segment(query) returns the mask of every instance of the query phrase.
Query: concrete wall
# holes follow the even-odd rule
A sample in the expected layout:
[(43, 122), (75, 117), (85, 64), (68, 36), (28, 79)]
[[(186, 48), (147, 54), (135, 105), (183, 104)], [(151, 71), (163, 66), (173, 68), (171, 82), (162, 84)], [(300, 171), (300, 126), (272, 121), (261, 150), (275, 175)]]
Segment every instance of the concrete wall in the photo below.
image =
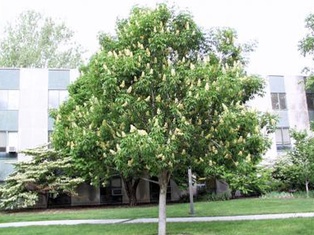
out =
[[(260, 111), (273, 113), (279, 117), (278, 127), (284, 127), (295, 128), (299, 130), (305, 129), (309, 130), (310, 127), (309, 116), (306, 99), (306, 94), (303, 81), (304, 77), (302, 76), (282, 76), (273, 75), (265, 77), (265, 93), (263, 97), (257, 97), (253, 100), (248, 103), (249, 106)], [(270, 149), (264, 156), (262, 164), (265, 165), (272, 165), (276, 160), (278, 156), (285, 153), (284, 151), (278, 151), (277, 149), (275, 135), (271, 133), (270, 138), (272, 140), (272, 144)], [(287, 110), (273, 110), (271, 102), (271, 92), (286, 93), (286, 100)]]
[(77, 189), (77, 195), (72, 196), (71, 200), (71, 204), (72, 206), (85, 205), (99, 205), (100, 203), (100, 192), (99, 188), (83, 183)]
[[(20, 97), (19, 120), (19, 128), (18, 132), (19, 144), (18, 149), (23, 150), (29, 148), (33, 148), (47, 143), (48, 135), (48, 98), (48, 73), (46, 69), (21, 69), (20, 84)], [(21, 154), (19, 154), (19, 160), (27, 160), (28, 158)]]
[[(100, 188), (92, 186), (86, 183), (82, 183), (77, 189), (77, 195), (73, 195), (71, 198), (71, 206), (87, 206), (107, 204), (128, 204), (129, 202), (128, 196), (127, 196), (124, 185), (122, 185), (122, 202), (113, 202), (111, 198), (109, 198), (113, 195), (106, 195), (105, 199), (101, 199), (101, 193)], [(150, 181), (141, 180), (138, 186), (137, 191), (137, 197), (138, 203), (151, 203), (150, 192)], [(181, 197), (182, 193), (176, 183), (172, 179), (170, 182), (171, 201), (178, 201)], [(109, 187), (108, 193), (110, 194), (111, 190)], [(195, 189), (196, 191), (196, 186)]]
[[(11, 89), (19, 91), (19, 106), (18, 110), (1, 110), (0, 118), (4, 131), (18, 131), (18, 143), (16, 147), (20, 151), (28, 148), (32, 148), (48, 143), (48, 115), (48, 93), (50, 85), (54, 89), (67, 89), (68, 84), (76, 79), (79, 74), (78, 70), (62, 70), (34, 69), (26, 68), (24, 69), (0, 69), (0, 79), (1, 89)], [(18, 161), (28, 160), (29, 158), (20, 153), (18, 156)], [(16, 124), (14, 121), (16, 118)]]
[(304, 84), (304, 77), (302, 76), (286, 76), (285, 79), (286, 90), (288, 111), (289, 111), (289, 120), (290, 128), (295, 128), (301, 130), (307, 129), (308, 131), (310, 128), (310, 126), (308, 110), (307, 106), (306, 95)]
[[(273, 113), (271, 101), (271, 85), (268, 77), (264, 77), (265, 86), (264, 90), (265, 92), (262, 96), (258, 96), (254, 97), (254, 99), (249, 102), (248, 101), (248, 106), (255, 110), (263, 112)], [(277, 158), (277, 152), (276, 145), (275, 136), (276, 135), (272, 134), (268, 137), (271, 139), (272, 143), (271, 147), (264, 157), (264, 161), (263, 164), (268, 164), (273, 161)]]

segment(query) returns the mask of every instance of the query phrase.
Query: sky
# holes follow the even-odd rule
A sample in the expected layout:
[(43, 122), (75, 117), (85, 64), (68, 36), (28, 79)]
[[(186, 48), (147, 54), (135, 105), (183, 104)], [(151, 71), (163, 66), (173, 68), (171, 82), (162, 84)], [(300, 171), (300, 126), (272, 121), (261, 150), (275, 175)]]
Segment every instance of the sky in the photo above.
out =
[[(213, 27), (231, 27), (237, 31), (239, 42), (244, 42), (257, 41), (257, 46), (255, 51), (250, 54), (250, 61), (247, 70), (250, 73), (262, 75), (302, 75), (302, 69), (306, 66), (311, 66), (311, 60), (303, 57), (298, 50), (298, 43), (306, 34), (305, 23), (305, 19), (307, 15), (314, 12), (314, 0), (173, 0), (167, 2), (171, 5), (175, 6), (180, 10), (188, 10), (192, 15), (197, 24), (204, 29), (209, 29)], [(114, 34), (115, 24), (117, 18), (127, 18), (132, 7), (136, 5), (154, 7), (156, 3), (165, 2), (160, 0), (116, 0), (110, 1), (96, 0), (5, 0), (0, 0), (0, 39), (5, 25), (9, 22), (13, 22), (21, 12), (32, 9), (58, 20), (64, 21), (69, 28), (75, 31), (76, 36), (75, 40), (83, 46), (87, 51), (87, 58), (98, 50), (98, 43), (97, 36), (99, 32)]]

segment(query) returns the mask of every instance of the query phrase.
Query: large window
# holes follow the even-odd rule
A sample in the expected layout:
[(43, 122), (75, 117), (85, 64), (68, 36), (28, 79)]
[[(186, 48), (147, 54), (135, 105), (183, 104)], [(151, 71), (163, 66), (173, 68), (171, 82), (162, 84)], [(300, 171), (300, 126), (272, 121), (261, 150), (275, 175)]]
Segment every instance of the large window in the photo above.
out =
[(18, 145), (18, 132), (12, 131), (0, 131), (0, 152), (4, 152), (9, 151), (16, 152), (16, 149)]
[(68, 91), (66, 90), (49, 90), (49, 103), (48, 105), (49, 109), (54, 109), (58, 108), (61, 104), (62, 103), (67, 100), (68, 96)]
[(272, 107), (274, 110), (283, 110), (287, 109), (286, 102), (286, 94), (284, 93), (271, 93), (271, 97)]
[(6, 132), (2, 131), (0, 131), (0, 152), (5, 152), (6, 150), (6, 141), (7, 143), (6, 138)]
[(310, 110), (314, 110), (314, 93), (307, 93), (306, 96), (308, 108)]
[(277, 128), (275, 132), (276, 140), (276, 142), (277, 150), (281, 150), (290, 149), (291, 145), (291, 142), (289, 132), (289, 128), (287, 127), (279, 127), (281, 128)]
[(0, 90), (0, 110), (18, 110), (19, 102), (19, 91), (17, 90)]

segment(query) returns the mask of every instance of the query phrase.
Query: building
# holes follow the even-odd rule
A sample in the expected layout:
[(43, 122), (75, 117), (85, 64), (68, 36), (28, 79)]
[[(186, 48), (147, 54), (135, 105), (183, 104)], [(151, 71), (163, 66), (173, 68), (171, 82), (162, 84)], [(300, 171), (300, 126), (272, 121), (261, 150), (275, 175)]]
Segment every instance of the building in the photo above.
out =
[[(68, 96), (67, 88), (69, 84), (75, 80), (79, 75), (78, 70), (50, 69), (0, 69), (0, 181), (4, 181), (7, 176), (12, 173), (14, 169), (12, 164), (17, 161), (24, 161), (30, 159), (17, 151), (40, 146), (48, 142), (49, 136), (53, 129), (53, 119), (49, 117), (49, 109), (58, 107)], [(127, 203), (128, 201), (121, 179), (118, 177), (112, 177), (107, 188), (95, 188), (86, 184), (81, 185), (78, 189), (78, 197), (71, 197), (65, 196), (54, 199), (51, 194), (51, 202), (55, 204), (86, 205), (92, 205), (118, 203)], [(154, 184), (141, 180), (138, 190), (137, 196), (139, 201), (143, 203), (153, 202), (158, 200), (159, 188)], [(175, 183), (172, 180), (169, 185), (169, 192), (167, 196), (169, 201), (175, 201), (180, 199), (180, 191)], [(43, 200), (43, 204), (48, 203)]]
[(6, 176), (12, 169), (9, 163), (17, 160), (22, 161), (27, 159), (23, 154), (17, 154), (18, 150), (36, 147), (42, 145), (48, 141), (49, 132), (52, 131), (53, 121), (49, 116), (49, 108), (56, 108), (60, 103), (66, 99), (68, 93), (67, 88), (71, 81), (78, 77), (78, 70), (72, 70), (22, 69), (0, 69), (0, 159), (5, 159), (5, 161), (0, 161), (0, 180), (4, 180)]
[[(53, 121), (49, 116), (49, 109), (58, 107), (68, 97), (67, 86), (77, 78), (80, 73), (76, 70), (52, 69), (0, 69), (0, 182), (4, 180), (13, 170), (12, 162), (28, 160), (23, 154), (18, 153), (18, 151), (43, 145), (48, 142), (49, 136), (53, 129)], [(307, 93), (304, 88), (302, 76), (272, 76), (265, 76), (265, 96), (254, 99), (249, 105), (261, 111), (276, 112), (280, 118), (275, 135), (271, 136), (273, 144), (264, 159), (264, 164), (272, 164), (276, 158), (292, 145), (289, 135), (289, 128), (310, 129), (309, 121), (314, 118), (314, 93)], [(78, 189), (79, 197), (70, 197), (59, 198), (60, 202), (54, 201), (55, 204), (86, 205), (113, 203), (127, 203), (128, 199), (124, 191), (121, 178), (112, 178), (107, 188), (95, 188), (86, 184), (81, 185)], [(137, 194), (139, 202), (152, 202), (158, 200), (158, 188), (153, 184), (146, 181), (141, 181)], [(180, 192), (176, 184), (172, 180), (169, 186), (168, 200), (174, 201), (180, 198)], [(216, 190), (225, 190), (222, 184), (216, 183)]]
[(289, 135), (289, 129), (310, 130), (310, 122), (314, 117), (314, 93), (307, 92), (305, 88), (305, 76), (292, 76), (270, 75), (265, 77), (265, 95), (262, 97), (258, 97), (249, 103), (250, 106), (262, 111), (271, 112), (278, 115), (279, 119), (275, 133), (271, 135), (272, 141), (271, 149), (267, 152), (264, 158), (263, 163), (267, 165), (272, 165), (278, 156), (283, 154), (292, 147), (293, 143)]

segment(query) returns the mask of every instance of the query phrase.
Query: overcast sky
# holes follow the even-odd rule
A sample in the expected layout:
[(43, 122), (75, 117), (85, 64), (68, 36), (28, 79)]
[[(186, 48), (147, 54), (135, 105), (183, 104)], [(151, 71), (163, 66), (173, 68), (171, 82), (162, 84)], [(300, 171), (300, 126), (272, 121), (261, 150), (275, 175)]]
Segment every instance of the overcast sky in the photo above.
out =
[[(249, 72), (264, 75), (274, 74), (279, 75), (297, 75), (301, 74), (302, 68), (307, 65), (310, 65), (309, 60), (304, 59), (297, 50), (298, 41), (305, 36), (304, 19), (310, 13), (314, 13), (314, 0), (173, 0), (167, 2), (173, 4), (181, 10), (189, 10), (193, 16), (198, 25), (205, 29), (213, 27), (233, 27), (238, 33), (239, 38), (242, 42), (255, 40), (258, 42), (257, 49), (250, 56)], [(66, 23), (68, 27), (76, 32), (76, 40), (87, 49), (89, 55), (95, 52), (98, 48), (97, 36), (99, 31), (114, 33), (115, 22), (117, 18), (123, 18), (127, 17), (132, 6), (136, 5), (153, 7), (158, 2), (164, 2), (159, 0), (116, 0), (110, 1), (96, 0), (0, 0), (0, 34), (6, 22), (13, 21), (22, 11), (33, 9), (42, 13), (47, 16), (60, 19)]]

